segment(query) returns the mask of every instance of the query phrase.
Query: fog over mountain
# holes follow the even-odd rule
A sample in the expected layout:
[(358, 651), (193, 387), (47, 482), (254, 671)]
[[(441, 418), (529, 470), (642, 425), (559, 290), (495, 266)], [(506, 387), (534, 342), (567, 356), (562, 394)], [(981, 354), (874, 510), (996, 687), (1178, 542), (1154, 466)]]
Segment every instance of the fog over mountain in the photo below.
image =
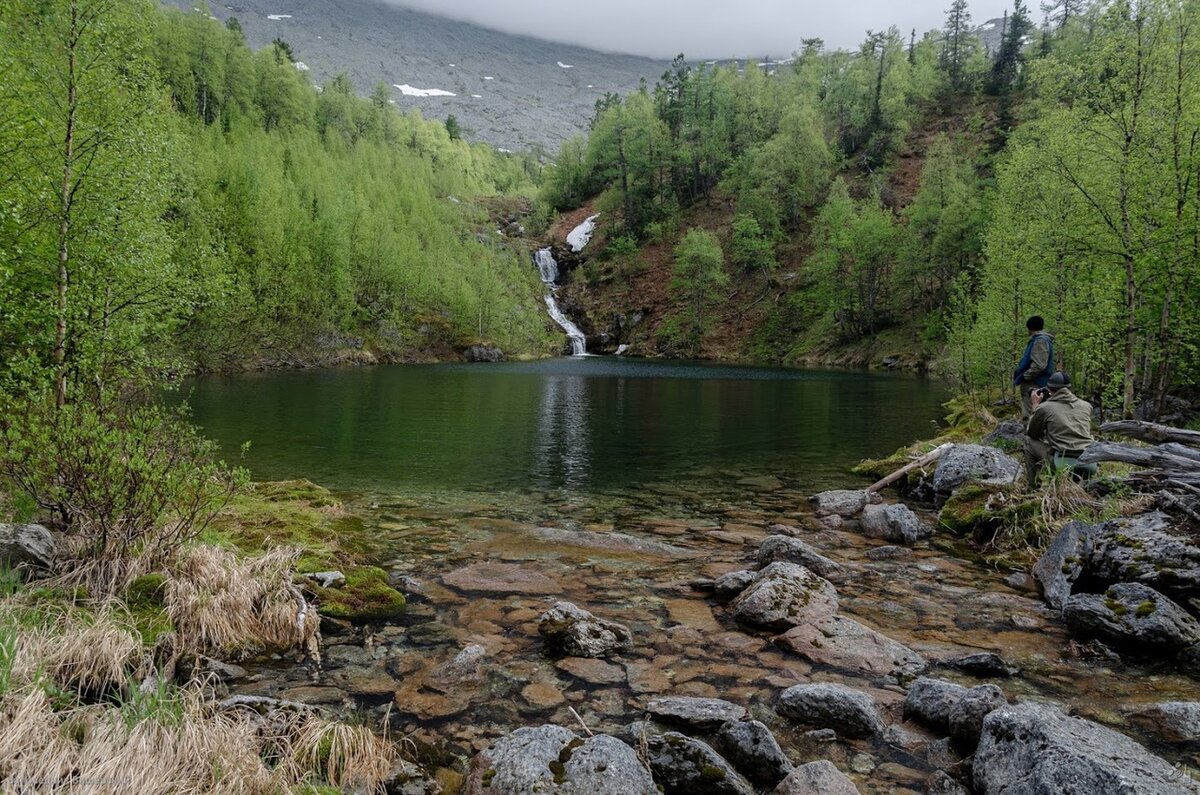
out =
[[(502, 3), (473, 0), (385, 0), (392, 4), (468, 21), (498, 30), (577, 44), (609, 52), (629, 53), (668, 59), (680, 51), (693, 58), (780, 56), (792, 53), (803, 38), (818, 37), (834, 48), (851, 48), (861, 41), (867, 28), (879, 30), (894, 24), (906, 33), (914, 28), (920, 33), (942, 26), (949, 0), (909, 0), (903, 4), (890, 0), (854, 0), (838, 4), (815, 0), (587, 0), (506, 0)], [(977, 22), (999, 14), (1008, 5), (1001, 0), (971, 0), (970, 10)]]

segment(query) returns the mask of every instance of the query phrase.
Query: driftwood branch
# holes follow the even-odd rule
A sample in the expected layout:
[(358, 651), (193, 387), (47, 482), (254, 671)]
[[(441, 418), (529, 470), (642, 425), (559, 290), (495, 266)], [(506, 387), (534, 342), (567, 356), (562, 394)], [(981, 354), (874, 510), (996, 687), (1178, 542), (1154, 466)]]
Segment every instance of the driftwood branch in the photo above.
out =
[(1200, 431), (1182, 429), (1153, 423), (1130, 420), (1123, 420), (1103, 424), (1100, 429), (1102, 433), (1121, 435), (1140, 440), (1157, 444), (1173, 442), (1195, 448), (1200, 448)]
[(898, 480), (909, 472), (927, 465), (939, 459), (946, 450), (953, 446), (952, 443), (945, 443), (885, 477), (869, 487), (867, 492), (877, 492)]
[(1191, 473), (1200, 474), (1200, 460), (1175, 455), (1158, 447), (1147, 448), (1107, 442), (1093, 442), (1078, 459), (1081, 464), (1091, 464), (1109, 461), (1125, 463), (1164, 471), (1170, 473)]

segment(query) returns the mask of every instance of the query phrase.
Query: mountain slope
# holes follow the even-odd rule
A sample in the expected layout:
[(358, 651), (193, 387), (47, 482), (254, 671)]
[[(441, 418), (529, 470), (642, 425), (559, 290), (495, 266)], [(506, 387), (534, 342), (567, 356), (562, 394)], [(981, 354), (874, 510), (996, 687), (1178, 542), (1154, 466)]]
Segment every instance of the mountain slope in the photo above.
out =
[[(231, 5), (213, 4), (210, 13), (222, 20), (236, 16), (251, 46), (257, 49), (278, 37), (289, 43), (314, 83), (320, 84), (345, 71), (361, 94), (368, 94), (380, 81), (390, 87), (398, 108), (419, 108), (427, 118), (443, 119), (453, 113), (470, 138), (512, 150), (541, 146), (553, 152), (562, 141), (586, 129), (596, 101), (608, 92), (624, 94), (636, 88), (643, 77), (652, 83), (667, 67), (666, 63), (642, 57), (609, 53), (501, 33), (466, 23), (364, 0), (239, 0)], [(395, 86), (449, 92), (456, 96), (408, 96)], [(185, 10), (193, 9), (193, 0), (174, 0), (173, 4)]]

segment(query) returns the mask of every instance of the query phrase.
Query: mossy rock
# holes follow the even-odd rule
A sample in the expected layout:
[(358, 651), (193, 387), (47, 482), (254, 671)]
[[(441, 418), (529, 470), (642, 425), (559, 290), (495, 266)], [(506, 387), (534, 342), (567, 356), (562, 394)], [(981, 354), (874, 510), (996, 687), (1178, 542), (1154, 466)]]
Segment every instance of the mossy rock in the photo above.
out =
[(979, 526), (995, 521), (997, 517), (990, 507), (993, 496), (1004, 491), (1002, 487), (984, 484), (969, 484), (956, 491), (944, 504), (938, 516), (939, 526), (959, 535), (972, 534)]
[(163, 636), (173, 631), (174, 627), (167, 613), (164, 602), (166, 577), (159, 573), (150, 573), (136, 578), (129, 586), (126, 592), (126, 604), (135, 629), (140, 635), (145, 646), (152, 646)]
[(404, 596), (389, 585), (387, 572), (377, 567), (368, 566), (355, 568), (346, 572), (346, 585), (337, 588), (317, 589), (319, 613), (326, 616), (348, 620), (355, 623), (364, 623), (394, 619), (403, 613), (406, 605)]

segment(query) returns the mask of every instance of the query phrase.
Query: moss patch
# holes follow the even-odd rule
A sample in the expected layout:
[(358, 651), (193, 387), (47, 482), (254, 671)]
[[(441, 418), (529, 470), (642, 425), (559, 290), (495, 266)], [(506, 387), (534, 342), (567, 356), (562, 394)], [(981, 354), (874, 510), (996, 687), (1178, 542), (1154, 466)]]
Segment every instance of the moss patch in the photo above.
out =
[(134, 628), (140, 635), (145, 645), (152, 646), (163, 636), (173, 631), (174, 627), (165, 609), (164, 598), (165, 576), (157, 572), (137, 577), (129, 586), (126, 595), (126, 603)]
[(365, 566), (350, 569), (346, 573), (346, 584), (340, 588), (317, 589), (318, 609), (321, 614), (331, 617), (344, 619), (359, 623), (392, 619), (403, 613), (406, 605), (404, 596), (389, 585), (387, 572), (377, 567)]

